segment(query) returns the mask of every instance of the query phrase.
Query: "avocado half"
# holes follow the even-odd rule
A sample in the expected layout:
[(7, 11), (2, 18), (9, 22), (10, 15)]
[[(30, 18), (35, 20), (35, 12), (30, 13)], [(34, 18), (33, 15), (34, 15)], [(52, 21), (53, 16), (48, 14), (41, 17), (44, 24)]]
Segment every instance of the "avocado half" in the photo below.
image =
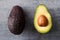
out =
[[(45, 33), (49, 32), (52, 27), (52, 19), (50, 14), (46, 6), (42, 4), (41, 4), (37, 6), (34, 17), (34, 26), (36, 30), (40, 33)], [(48, 25), (44, 27), (39, 26), (37, 22), (37, 20), (40, 15), (44, 15), (47, 19), (48, 21)]]

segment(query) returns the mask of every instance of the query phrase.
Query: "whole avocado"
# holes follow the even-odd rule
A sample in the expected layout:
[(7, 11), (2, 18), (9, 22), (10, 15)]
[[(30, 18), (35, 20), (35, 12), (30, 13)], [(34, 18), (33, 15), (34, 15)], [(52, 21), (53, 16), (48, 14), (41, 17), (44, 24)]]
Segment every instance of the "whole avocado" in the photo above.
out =
[(16, 5), (16, 6), (13, 7), (8, 18), (8, 27), (11, 33), (15, 34), (16, 35), (20, 34), (20, 32), (21, 34), (23, 30), (25, 25), (25, 17), (24, 12), (22, 8), (22, 7)]

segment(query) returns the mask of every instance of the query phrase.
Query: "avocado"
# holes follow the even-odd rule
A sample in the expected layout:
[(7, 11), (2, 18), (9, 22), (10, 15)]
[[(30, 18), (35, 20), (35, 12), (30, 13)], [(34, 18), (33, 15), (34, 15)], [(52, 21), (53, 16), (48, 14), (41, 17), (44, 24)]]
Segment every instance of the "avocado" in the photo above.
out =
[(38, 32), (43, 34), (49, 32), (52, 27), (52, 19), (50, 14), (46, 6), (42, 4), (41, 4), (37, 6), (34, 17), (34, 26), (35, 28)]
[(16, 35), (20, 34), (20, 32), (21, 34), (23, 30), (25, 25), (25, 15), (23, 10), (22, 7), (21, 7), (17, 5), (13, 7), (8, 18), (8, 27), (11, 33), (12, 33)]

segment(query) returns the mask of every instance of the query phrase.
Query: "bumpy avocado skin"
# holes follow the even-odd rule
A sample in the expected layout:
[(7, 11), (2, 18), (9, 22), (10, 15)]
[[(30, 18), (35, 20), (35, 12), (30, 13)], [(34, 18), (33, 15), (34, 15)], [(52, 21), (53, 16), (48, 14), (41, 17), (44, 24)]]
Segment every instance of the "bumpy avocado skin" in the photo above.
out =
[(12, 9), (8, 18), (8, 27), (11, 33), (15, 34), (16, 35), (20, 34), (20, 32), (21, 34), (23, 30), (25, 25), (25, 17), (23, 9), (19, 6), (14, 6)]
[[(51, 14), (49, 13), (48, 8), (46, 7), (46, 5), (43, 4), (40, 4), (37, 7), (35, 11), (35, 14), (34, 14), (34, 26), (37, 31), (42, 34), (45, 34), (48, 33), (51, 29), (52, 28), (52, 17), (51, 17)], [(45, 32), (42, 30), (40, 31), (40, 30), (38, 30), (37, 26), (36, 26), (36, 23), (35, 20), (36, 18), (35, 17), (37, 13), (36, 12), (39, 6), (44, 6), (46, 8), (46, 10), (49, 13), (49, 16), (50, 16), (50, 21), (51, 21), (51, 23), (50, 23), (51, 25), (50, 26), (48, 24), (49, 27), (48, 30), (46, 30)], [(39, 29), (41, 29), (40, 27)], [(48, 20), (49, 23), (49, 20)], [(47, 15), (47, 14), (46, 14)], [(48, 16), (47, 17), (48, 17)]]

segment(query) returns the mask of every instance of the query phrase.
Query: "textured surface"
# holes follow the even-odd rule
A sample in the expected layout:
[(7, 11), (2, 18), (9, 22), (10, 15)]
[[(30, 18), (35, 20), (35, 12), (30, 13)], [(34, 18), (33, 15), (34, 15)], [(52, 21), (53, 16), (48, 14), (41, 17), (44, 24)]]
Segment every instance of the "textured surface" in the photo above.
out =
[[(60, 0), (0, 0), (0, 40), (60, 40)], [(45, 34), (40, 34), (34, 29), (33, 22), (34, 12), (38, 4), (39, 5), (40, 4), (45, 4), (48, 8), (50, 13), (51, 13), (53, 21), (53, 27), (51, 31), (49, 33)], [(24, 9), (26, 16), (25, 15), (26, 21), (25, 28), (23, 32), (23, 33), (20, 34), (22, 35), (15, 35), (11, 33), (10, 32), (8, 28), (8, 24), (7, 26), (8, 22), (7, 24), (8, 17), (12, 8), (14, 5), (18, 5), (22, 7)]]

